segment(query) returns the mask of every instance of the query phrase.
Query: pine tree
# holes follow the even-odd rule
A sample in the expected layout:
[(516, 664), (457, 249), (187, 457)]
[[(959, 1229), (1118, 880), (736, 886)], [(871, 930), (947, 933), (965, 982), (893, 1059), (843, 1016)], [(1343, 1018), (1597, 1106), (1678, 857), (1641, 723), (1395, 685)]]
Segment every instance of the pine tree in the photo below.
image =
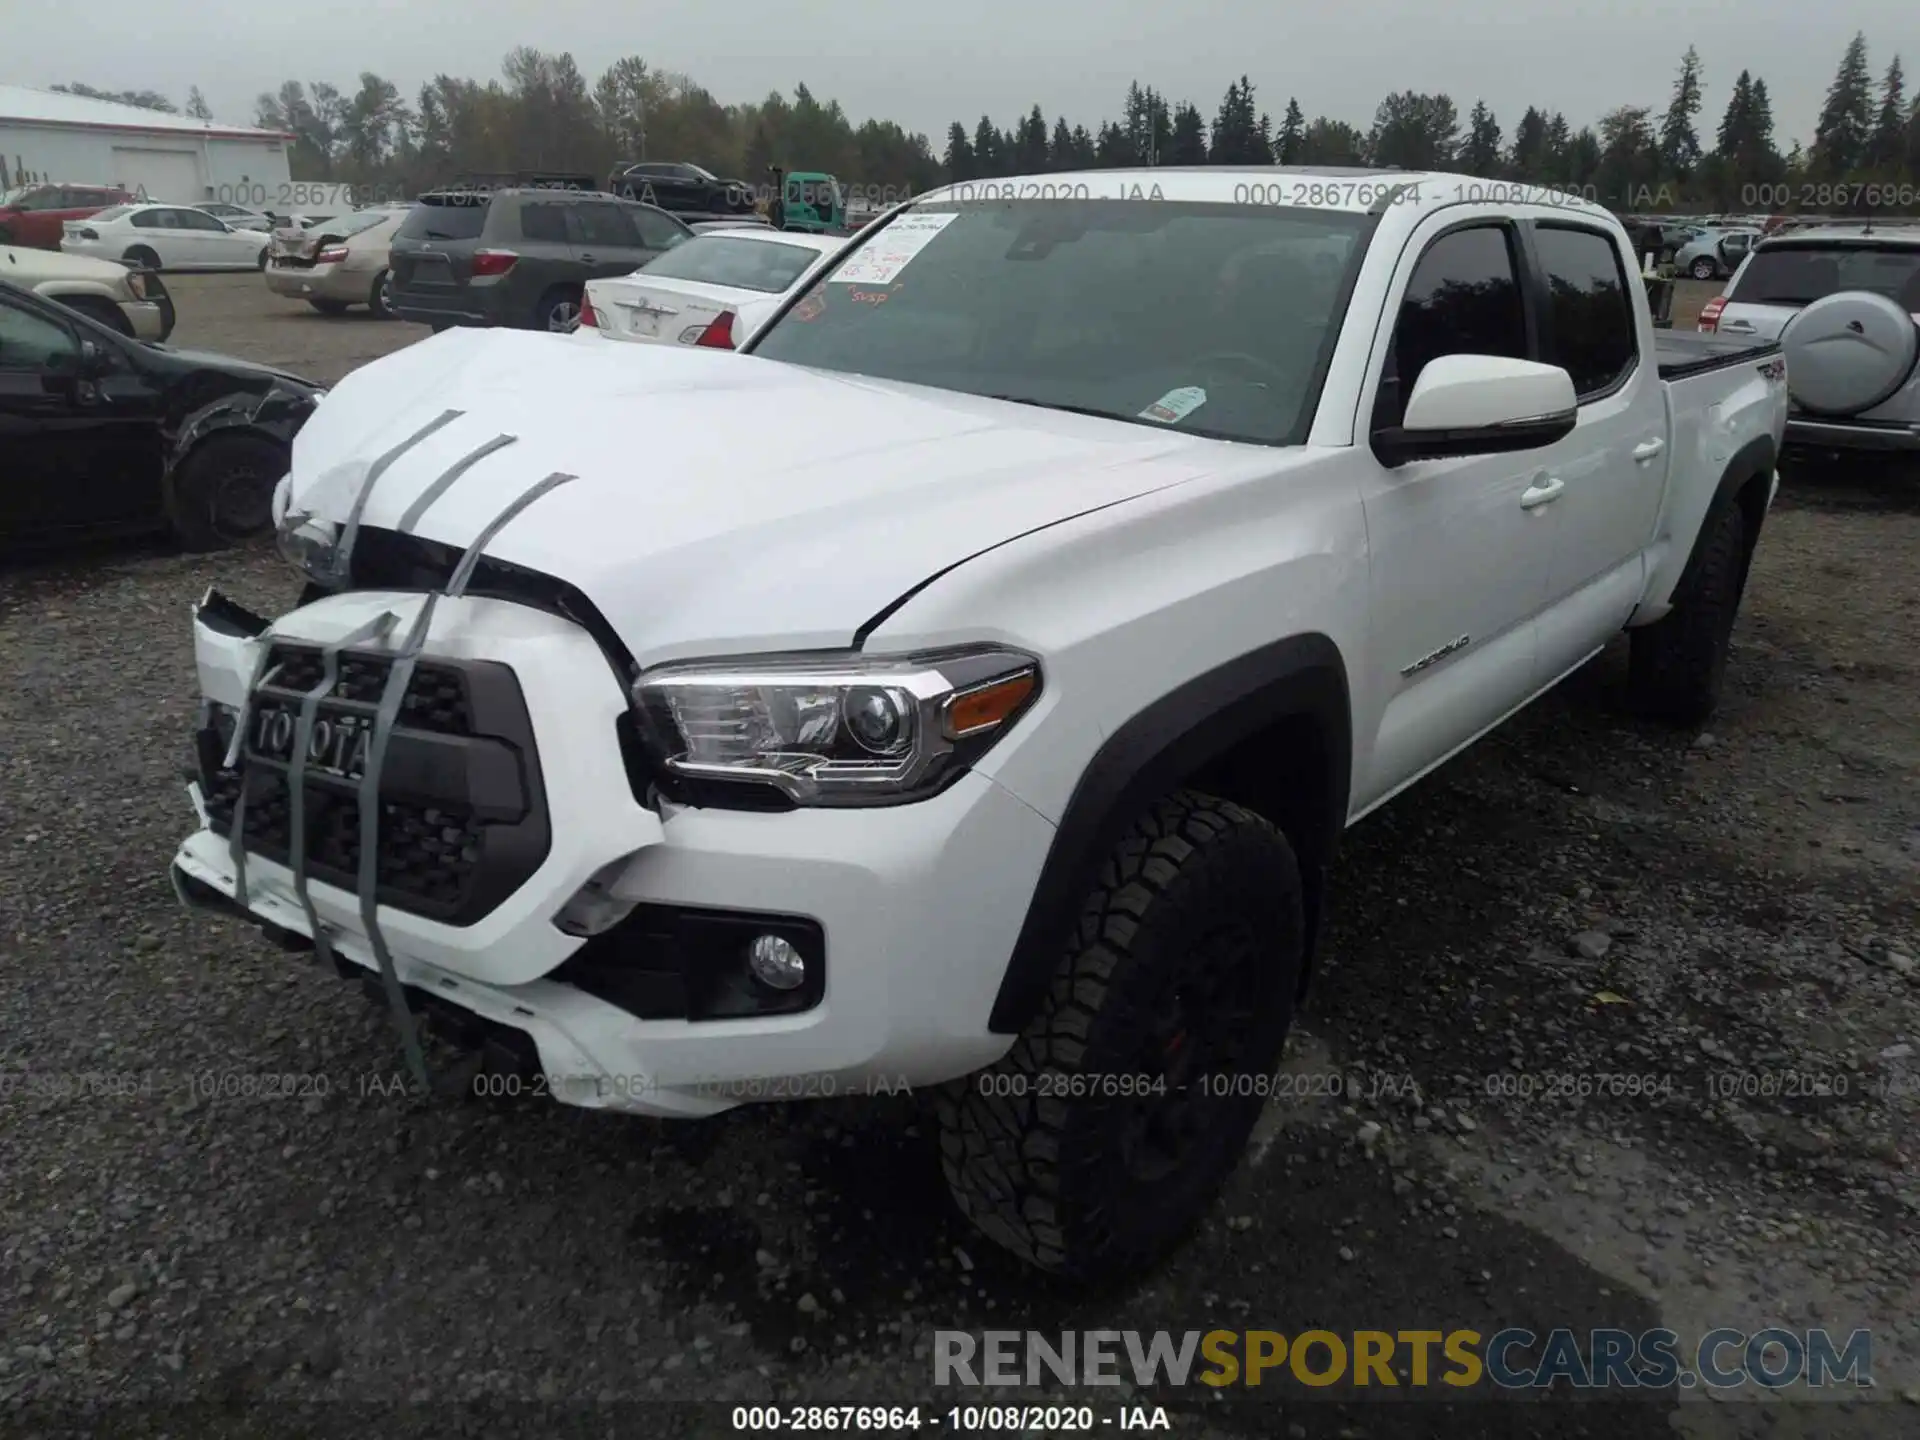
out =
[(1217, 164), (1270, 164), (1270, 149), (1261, 139), (1251, 82), (1244, 74), (1238, 81), (1230, 84), (1214, 121), (1209, 153), (1210, 162)]
[(1857, 33), (1849, 43), (1833, 82), (1830, 86), (1815, 130), (1810, 159), (1810, 169), (1825, 179), (1841, 179), (1859, 168), (1865, 159), (1875, 117), (1866, 43), (1863, 33)]
[(1136, 164), (1126, 131), (1115, 122), (1109, 121), (1102, 124), (1096, 143), (1096, 163), (1099, 168), (1119, 168)]
[[(1555, 111), (1548, 119), (1545, 138), (1545, 159), (1548, 170), (1546, 178), (1550, 180), (1563, 178), (1569, 183), (1584, 183), (1585, 178), (1589, 178), (1598, 162), (1598, 143), (1589, 130), (1583, 130), (1586, 142), (1573, 134), (1563, 114)], [(1588, 167), (1583, 170), (1573, 169), (1576, 159)]]
[(1431, 95), (1407, 91), (1390, 93), (1378, 106), (1369, 145), (1375, 164), (1387, 168), (1410, 170), (1446, 170), (1453, 166), (1458, 145), (1458, 113), (1453, 101), (1445, 94)]
[(1702, 106), (1702, 68), (1696, 49), (1690, 45), (1684, 54), (1670, 104), (1663, 119), (1659, 135), (1659, 153), (1665, 173), (1681, 178), (1688, 176), (1701, 159), (1701, 148), (1694, 121)]
[(1205, 122), (1197, 108), (1183, 101), (1173, 112), (1169, 163), (1177, 165), (1202, 165), (1208, 160)]
[(1751, 132), (1752, 90), (1752, 79), (1749, 71), (1743, 69), (1736, 77), (1729, 100), (1716, 134), (1716, 153), (1730, 162), (1736, 161), (1748, 146)]
[(1891, 60), (1882, 83), (1882, 96), (1879, 114), (1868, 144), (1868, 162), (1873, 168), (1889, 172), (1895, 171), (1902, 167), (1905, 158), (1908, 111), (1904, 88), (1904, 76), (1900, 60), (1897, 55)]
[(1515, 178), (1538, 183), (1546, 178), (1548, 165), (1547, 116), (1535, 107), (1528, 106), (1514, 132), (1509, 164)]
[(976, 178), (993, 178), (1009, 173), (1001, 137), (989, 117), (983, 115), (976, 126), (973, 145)]
[(1054, 125), (1048, 147), (1048, 168), (1055, 171), (1065, 171), (1077, 168), (1072, 133), (1063, 117), (1058, 117)]
[(1469, 131), (1460, 162), (1467, 174), (1482, 178), (1496, 178), (1500, 169), (1502, 133), (1496, 118), (1484, 101), (1476, 100), (1469, 118)]
[(1274, 146), (1276, 163), (1283, 165), (1298, 165), (1301, 161), (1306, 126), (1305, 117), (1296, 99), (1290, 97), (1275, 139)]

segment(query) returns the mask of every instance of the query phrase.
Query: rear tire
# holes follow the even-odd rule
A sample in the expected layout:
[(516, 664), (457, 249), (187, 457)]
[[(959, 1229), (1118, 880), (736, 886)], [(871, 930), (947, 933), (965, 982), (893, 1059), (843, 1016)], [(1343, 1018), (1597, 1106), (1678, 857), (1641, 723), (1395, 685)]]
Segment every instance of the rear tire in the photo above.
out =
[(1716, 278), (1718, 271), (1718, 267), (1713, 260), (1702, 256), (1691, 263), (1690, 272), (1695, 279), (1706, 281)]
[(532, 316), (532, 328), (553, 333), (569, 333), (577, 324), (583, 288), (575, 286), (555, 286), (546, 291), (537, 303)]
[(256, 267), (257, 271), (264, 272), (268, 267), (270, 246), (262, 246), (258, 253)]
[(205, 552), (243, 544), (272, 530), (271, 494), (288, 467), (288, 455), (283, 446), (259, 434), (217, 434), (200, 443), (181, 463), (169, 478), (166, 497), (168, 519), (181, 544), (190, 551)]
[(309, 299), (309, 303), (312, 308), (323, 315), (336, 316), (343, 314), (347, 311), (348, 307), (346, 303), (329, 299)]
[(132, 246), (122, 256), (124, 262), (136, 268), (158, 272), (162, 267), (157, 253), (145, 246)]
[[(1259, 1084), (1242, 1096), (1234, 1078), (1270, 1076), (1291, 1021), (1306, 944), (1302, 881), (1293, 849), (1275, 826), (1235, 804), (1190, 790), (1166, 796), (1136, 822), (1104, 864), (1041, 1007), (1002, 1062), (944, 1090), (937, 1101), (944, 1173), (959, 1210), (985, 1235), (1039, 1268), (1080, 1280), (1131, 1270), (1155, 1259), (1193, 1227), (1235, 1166), (1264, 1103)], [(1136, 1093), (1157, 1077), (1160, 1093)]]
[(1658, 622), (1630, 632), (1629, 697), (1641, 712), (1682, 725), (1697, 725), (1712, 716), (1720, 696), (1733, 627), (1744, 586), (1747, 552), (1744, 514), (1732, 498), (1716, 502), (1703, 523), (1698, 568), (1685, 594), (1677, 598), (1674, 609)]
[(391, 270), (382, 269), (376, 276), (369, 292), (368, 307), (375, 319), (390, 320), (394, 318), (394, 313), (391, 307)]

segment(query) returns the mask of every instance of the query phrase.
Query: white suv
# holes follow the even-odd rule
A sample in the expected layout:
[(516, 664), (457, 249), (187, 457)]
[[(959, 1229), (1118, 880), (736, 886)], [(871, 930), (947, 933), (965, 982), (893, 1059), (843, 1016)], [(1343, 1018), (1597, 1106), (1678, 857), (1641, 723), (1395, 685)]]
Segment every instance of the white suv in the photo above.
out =
[(1761, 242), (1734, 275), (1725, 292), (1703, 308), (1698, 327), (1705, 332), (1760, 341), (1779, 340), (1788, 360), (1792, 403), (1786, 435), (1788, 446), (1802, 452), (1845, 451), (1920, 452), (1920, 225), (1865, 224), (1803, 230)]

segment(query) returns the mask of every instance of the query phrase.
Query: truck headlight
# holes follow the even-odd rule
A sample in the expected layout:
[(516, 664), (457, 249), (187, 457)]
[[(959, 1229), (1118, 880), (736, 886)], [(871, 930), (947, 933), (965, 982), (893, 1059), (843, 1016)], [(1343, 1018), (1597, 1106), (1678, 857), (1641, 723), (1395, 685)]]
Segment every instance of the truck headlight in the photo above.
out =
[(854, 653), (667, 665), (642, 677), (633, 692), (646, 744), (671, 776), (718, 785), (713, 803), (726, 805), (725, 786), (739, 786), (742, 805), (750, 805), (753, 788), (771, 789), (794, 805), (888, 805), (931, 795), (964, 771), (1009, 729), (1040, 693), (1039, 663), (1031, 656), (998, 648), (972, 648), (910, 657), (873, 657)]
[(294, 569), (310, 580), (330, 586), (338, 580), (335, 570), (339, 527), (335, 523), (317, 518), (305, 512), (287, 510), (284, 490), (288, 482), (284, 479), (274, 497), (276, 542), (280, 553)]

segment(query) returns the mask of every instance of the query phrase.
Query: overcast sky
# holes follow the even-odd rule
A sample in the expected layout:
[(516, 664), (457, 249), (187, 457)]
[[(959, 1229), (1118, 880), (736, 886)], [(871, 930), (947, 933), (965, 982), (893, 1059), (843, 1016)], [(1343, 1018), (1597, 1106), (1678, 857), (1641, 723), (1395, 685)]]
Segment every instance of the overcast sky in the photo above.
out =
[(948, 123), (989, 114), (1004, 127), (1034, 104), (1088, 126), (1117, 115), (1127, 82), (1139, 78), (1173, 100), (1191, 99), (1210, 120), (1226, 85), (1244, 70), (1276, 120), (1293, 94), (1305, 110), (1366, 126), (1380, 95), (1397, 88), (1449, 93), (1464, 116), (1477, 97), (1492, 105), (1507, 137), (1528, 103), (1562, 109), (1576, 128), (1621, 102), (1664, 108), (1680, 53), (1696, 44), (1707, 74), (1701, 137), (1708, 145), (1739, 69), (1764, 77), (1773, 96), (1780, 146), (1809, 139), (1822, 97), (1852, 32), (1865, 31), (1876, 80), (1896, 51), (1920, 81), (1920, 7), (1911, 0), (1666, 0), (1658, 5), (1527, 0), (1456, 0), (1440, 6), (1398, 0), (1344, 0), (1312, 9), (1224, 0), (978, 0), (932, 6), (873, 0), (615, 0), (332, 0), (316, 7), (245, 0), (87, 0), (83, 25), (69, 7), (0, 0), (7, 12), (0, 80), (35, 86), (75, 80), (103, 88), (158, 88), (180, 104), (197, 83), (220, 120), (251, 122), (256, 95), (288, 78), (329, 81), (350, 93), (364, 68), (394, 80), (410, 100), (435, 72), (490, 79), (515, 44), (572, 53), (590, 84), (610, 62), (628, 53), (692, 76), (727, 104), (807, 83), (819, 99), (838, 98), (853, 119), (890, 118), (941, 143)]

